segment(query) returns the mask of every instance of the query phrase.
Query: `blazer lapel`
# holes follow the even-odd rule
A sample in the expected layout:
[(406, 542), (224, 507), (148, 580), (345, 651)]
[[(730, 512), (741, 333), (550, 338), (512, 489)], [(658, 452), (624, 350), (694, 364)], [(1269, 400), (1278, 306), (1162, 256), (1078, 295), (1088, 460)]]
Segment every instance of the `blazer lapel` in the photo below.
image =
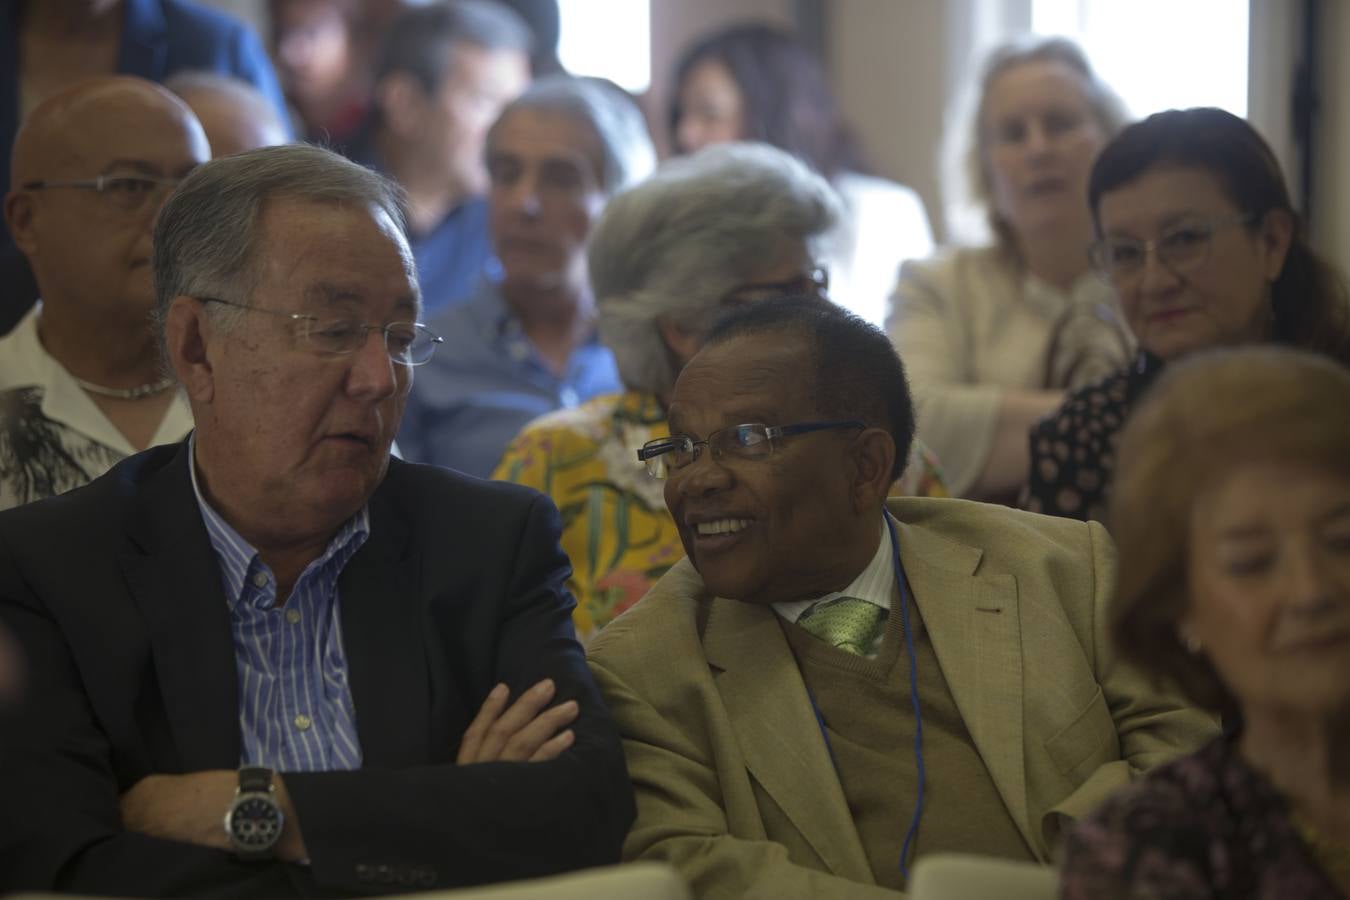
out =
[[(420, 580), (421, 561), (405, 525), (380, 489), (370, 502), (371, 530), (368, 540), (347, 563), (339, 580), (339, 588), (344, 647), (364, 764), (391, 767), (425, 764), (431, 749), (428, 672), (423, 639), (422, 596)], [(429, 758), (441, 758), (446, 753), (434, 754)]]
[(188, 445), (185, 440), (169, 464), (146, 480), (128, 521), (129, 545), (118, 555), (126, 581), (148, 629), (158, 685), (183, 771), (237, 767), (241, 758), (236, 666), (229, 615), (216, 559), (195, 500), (188, 470)]
[(1001, 796), (1029, 846), (1044, 859), (1044, 848), (1028, 817), (1023, 735), (1022, 648), (1016, 580), (1010, 575), (975, 575), (983, 550), (954, 542), (924, 529), (900, 523), (899, 532), (902, 565), (942, 671), (960, 714)]
[(716, 597), (712, 602), (704, 637), (708, 661), (716, 670), (714, 678), (750, 773), (770, 795), (834, 874), (855, 881), (872, 884), (873, 877), (800, 673), (771, 608)]

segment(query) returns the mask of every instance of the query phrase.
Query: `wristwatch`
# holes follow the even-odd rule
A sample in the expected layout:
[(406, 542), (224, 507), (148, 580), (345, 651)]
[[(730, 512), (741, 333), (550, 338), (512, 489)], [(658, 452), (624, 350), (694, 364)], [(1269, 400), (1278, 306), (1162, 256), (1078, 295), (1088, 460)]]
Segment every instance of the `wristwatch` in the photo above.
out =
[(272, 770), (264, 767), (246, 766), (239, 769), (239, 783), (233, 800), (225, 816), (224, 827), (230, 844), (240, 858), (246, 860), (272, 859), (274, 847), (280, 838), (284, 823), (284, 815), (275, 795)]

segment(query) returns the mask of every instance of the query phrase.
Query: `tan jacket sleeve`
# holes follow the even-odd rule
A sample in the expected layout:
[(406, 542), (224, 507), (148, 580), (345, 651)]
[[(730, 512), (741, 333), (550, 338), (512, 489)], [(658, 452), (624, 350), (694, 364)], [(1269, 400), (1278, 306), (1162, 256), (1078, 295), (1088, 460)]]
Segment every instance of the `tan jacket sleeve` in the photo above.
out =
[(1102, 525), (1094, 521), (1087, 523), (1094, 576), (1093, 648), (1097, 678), (1114, 722), (1120, 746), (1120, 759), (1098, 766), (1076, 790), (1049, 811), (1041, 823), (1048, 847), (1054, 847), (1067, 821), (1081, 818), (1097, 806), (1112, 792), (1151, 767), (1194, 750), (1218, 734), (1218, 723), (1212, 716), (1188, 704), (1178, 693), (1163, 689), (1133, 667), (1115, 661), (1111, 643), (1109, 609), (1116, 587), (1116, 556), (1113, 543)]

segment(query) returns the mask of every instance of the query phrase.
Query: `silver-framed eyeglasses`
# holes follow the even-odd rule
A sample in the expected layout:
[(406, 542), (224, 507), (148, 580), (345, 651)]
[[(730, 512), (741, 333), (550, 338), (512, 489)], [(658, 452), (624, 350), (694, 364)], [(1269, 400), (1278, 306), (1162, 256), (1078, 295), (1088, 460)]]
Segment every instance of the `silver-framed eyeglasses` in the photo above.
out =
[(765, 459), (773, 454), (780, 438), (820, 431), (847, 428), (867, 428), (866, 424), (858, 420), (835, 420), (801, 423), (783, 426), (770, 426), (758, 423), (742, 424), (721, 429), (710, 434), (706, 440), (695, 440), (687, 435), (676, 435), (647, 442), (637, 452), (638, 460), (645, 463), (648, 474), (657, 479), (663, 479), (698, 460), (703, 447), (708, 448), (714, 460), (720, 461), (727, 457), (750, 460)]
[(126, 211), (133, 211), (144, 208), (150, 199), (163, 196), (177, 187), (183, 179), (177, 177), (164, 177), (144, 175), (101, 175), (93, 178), (66, 180), (34, 180), (21, 184), (23, 190), (42, 190), (56, 188), (71, 188), (95, 191), (111, 205)]
[(198, 297), (202, 302), (219, 304), (239, 309), (263, 313), (289, 320), (300, 342), (321, 355), (334, 356), (350, 354), (364, 345), (371, 330), (381, 332), (387, 353), (393, 362), (408, 366), (419, 366), (429, 361), (435, 349), (443, 340), (422, 323), (408, 322), (396, 322), (383, 325), (362, 322), (350, 319), (326, 319), (311, 315), (272, 310), (213, 297)]
[(1215, 232), (1228, 227), (1251, 224), (1257, 217), (1250, 213), (1242, 213), (1231, 216), (1206, 220), (1187, 221), (1171, 227), (1154, 240), (1145, 241), (1124, 237), (1110, 237), (1094, 242), (1089, 249), (1089, 256), (1094, 269), (1103, 280), (1116, 285), (1131, 283), (1142, 276), (1149, 252), (1156, 254), (1158, 261), (1176, 273), (1181, 274), (1200, 265), (1208, 258)]

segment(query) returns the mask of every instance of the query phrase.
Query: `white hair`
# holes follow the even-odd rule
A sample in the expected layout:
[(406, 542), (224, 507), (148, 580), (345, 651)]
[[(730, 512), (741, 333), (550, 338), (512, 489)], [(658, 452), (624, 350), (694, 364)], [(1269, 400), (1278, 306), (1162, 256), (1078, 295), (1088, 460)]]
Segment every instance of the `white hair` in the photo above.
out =
[(612, 200), (592, 233), (589, 245), (590, 281), (597, 301), (601, 337), (616, 357), (621, 378), (629, 389), (662, 395), (672, 387), (679, 369), (656, 325), (660, 316), (696, 332), (711, 326), (721, 300), (756, 271), (794, 249), (816, 257), (820, 243), (841, 219), (841, 202), (827, 182), (797, 158), (765, 144), (727, 143), (667, 162), (651, 178)]

